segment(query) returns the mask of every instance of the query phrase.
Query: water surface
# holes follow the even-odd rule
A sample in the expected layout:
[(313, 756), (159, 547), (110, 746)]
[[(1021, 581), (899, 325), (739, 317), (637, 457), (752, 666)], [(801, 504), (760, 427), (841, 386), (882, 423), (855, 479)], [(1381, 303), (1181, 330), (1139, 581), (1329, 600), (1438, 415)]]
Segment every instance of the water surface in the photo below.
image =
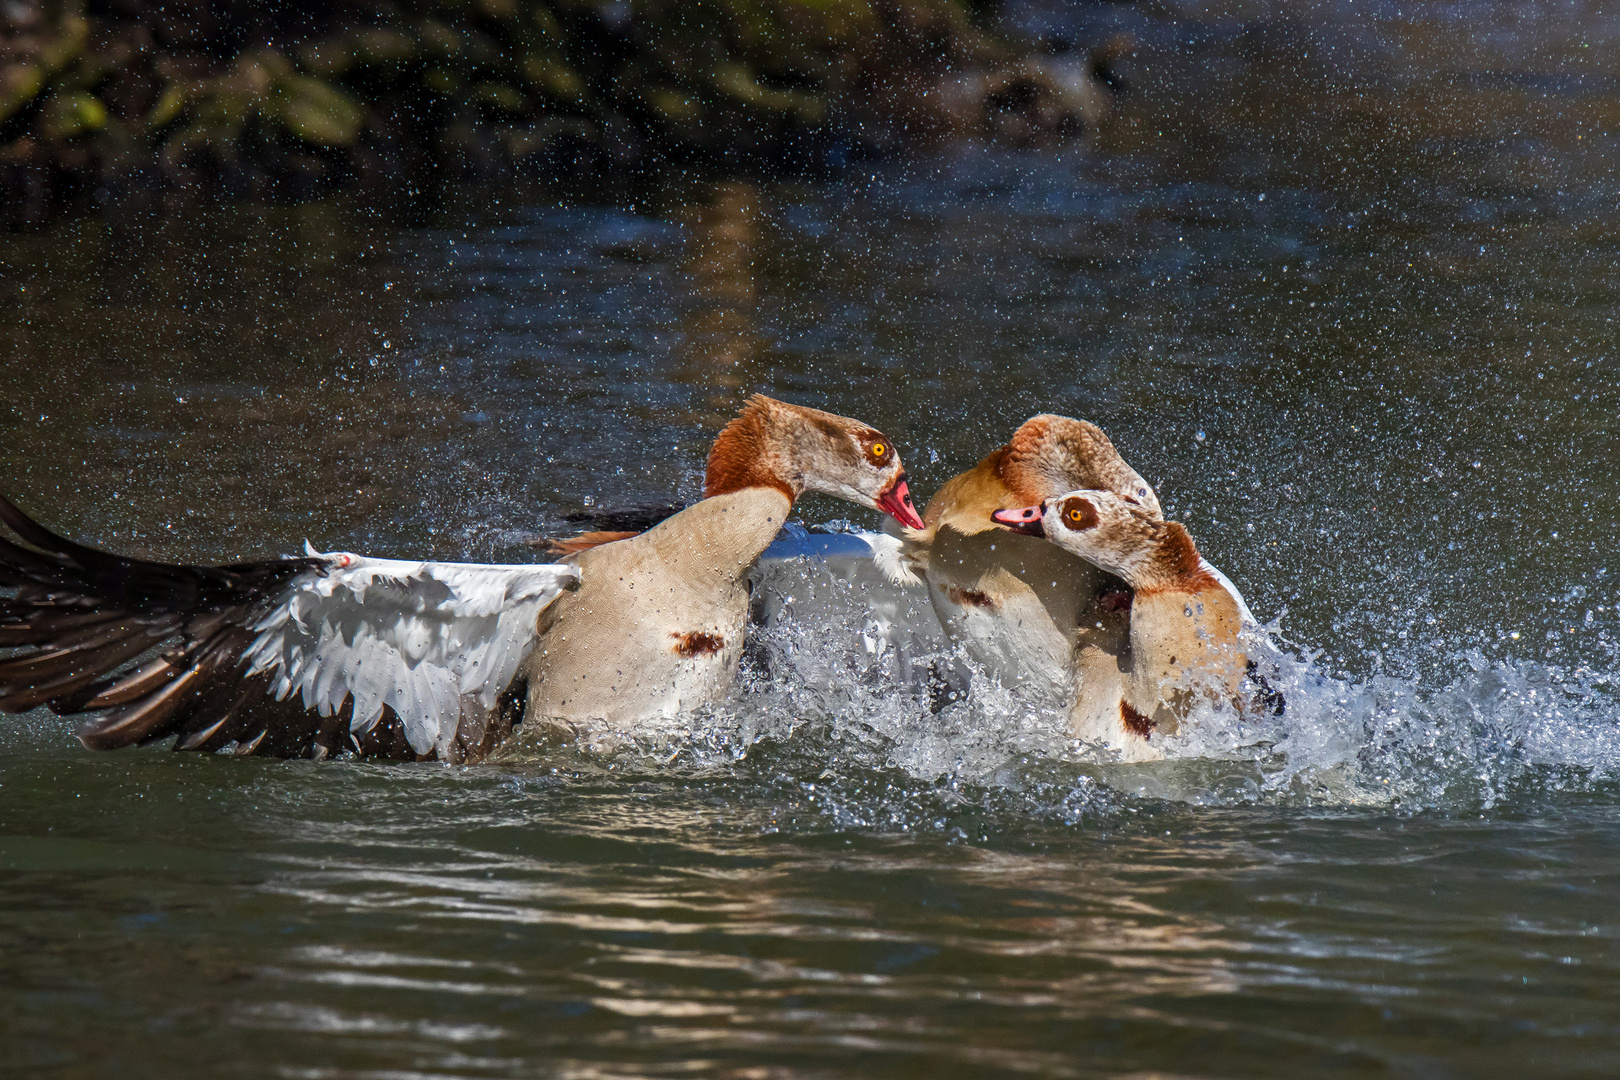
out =
[[(213, 562), (316, 546), (412, 557), (533, 560), (525, 541), (587, 508), (693, 499), (711, 434), (755, 390), (861, 417), (894, 437), (922, 496), (1041, 410), (1098, 421), (1275, 631), (1289, 712), (1257, 730), (1213, 724), (1166, 765), (1129, 770), (1080, 762), (1052, 719), (981, 679), (966, 702), (934, 712), (908, 679), (938, 641), (869, 649), (871, 605), (926, 630), (927, 605), (800, 566), (771, 579), (782, 613), (734, 700), (628, 748), (577, 750), (471, 768), (262, 761), (78, 749), (70, 722), (36, 713), (0, 725), (0, 1058), (18, 1075), (362, 1077), (1609, 1076), (1620, 1070), (1620, 737), (1616, 733), (1613, 425), (1620, 294), (1620, 51), (1614, 14), (1596, 5), (1356, 5), (1248, 6), (1233, 17), (1109, 7), (1020, 14), (1034, 28), (1128, 28), (1140, 41), (1129, 107), (1088, 145), (1027, 151), (954, 148), (817, 185), (675, 178), (602, 190), (446, 190), (419, 204), (127, 208), (0, 241), (0, 465), (7, 493), (61, 532), (135, 554)], [(873, 516), (812, 497), (805, 520)]]

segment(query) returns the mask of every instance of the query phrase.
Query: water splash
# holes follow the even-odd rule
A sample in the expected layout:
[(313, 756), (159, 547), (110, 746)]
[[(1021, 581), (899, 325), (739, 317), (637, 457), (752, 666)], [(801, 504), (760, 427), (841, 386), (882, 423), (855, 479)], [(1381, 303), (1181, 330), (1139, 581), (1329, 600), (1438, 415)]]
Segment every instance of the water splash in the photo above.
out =
[(1251, 654), (1288, 704), (1281, 715), (1256, 718), (1204, 703), (1164, 745), (1166, 761), (1122, 765), (1069, 736), (1063, 711), (1034, 704), (978, 668), (943, 637), (924, 593), (898, 589), (862, 566), (806, 561), (775, 567), (755, 592), (755, 619), (738, 691), (725, 705), (648, 726), (632, 738), (586, 735), (570, 749), (572, 768), (729, 778), (767, 796), (743, 827), (773, 830), (931, 831), (969, 839), (1000, 831), (999, 822), (1115, 820), (1159, 801), (1200, 805), (1379, 806), (1399, 812), (1493, 808), (1539, 791), (1591, 791), (1620, 779), (1620, 731), (1614, 724), (1616, 686), (1612, 676), (1464, 653), (1463, 674), (1439, 688), (1385, 673), (1358, 679), (1335, 671), (1330, 658), (1286, 637), (1275, 623), (1251, 641)]

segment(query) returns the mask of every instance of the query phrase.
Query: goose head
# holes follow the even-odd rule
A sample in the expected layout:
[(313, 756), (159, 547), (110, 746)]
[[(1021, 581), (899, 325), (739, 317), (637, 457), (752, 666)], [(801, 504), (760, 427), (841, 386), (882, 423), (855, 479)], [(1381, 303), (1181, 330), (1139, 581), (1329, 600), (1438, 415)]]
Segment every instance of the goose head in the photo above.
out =
[(704, 496), (708, 497), (752, 487), (773, 487), (795, 500), (806, 491), (816, 491), (883, 512), (910, 529), (924, 528), (909, 495), (907, 476), (894, 442), (877, 430), (857, 420), (756, 395), (716, 439), (709, 457)]
[(1109, 490), (1074, 490), (1023, 509), (994, 511), (993, 520), (1013, 531), (1042, 537), (1124, 580), (1136, 592), (1202, 588), (1207, 574), (1190, 536), (1180, 523), (1164, 521), (1156, 506), (1150, 507)]
[(1059, 415), (1041, 414), (1025, 420), (1002, 450), (998, 470), (1008, 489), (1032, 503), (1077, 489), (1110, 491), (1141, 506), (1156, 516), (1162, 513), (1157, 497), (1151, 486), (1125, 462), (1103, 431), (1094, 424)]

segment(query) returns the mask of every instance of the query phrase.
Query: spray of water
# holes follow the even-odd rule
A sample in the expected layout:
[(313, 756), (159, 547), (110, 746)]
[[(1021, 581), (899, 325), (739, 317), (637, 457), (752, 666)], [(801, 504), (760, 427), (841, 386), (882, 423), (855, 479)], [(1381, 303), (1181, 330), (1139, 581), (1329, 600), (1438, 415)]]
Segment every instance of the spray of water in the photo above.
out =
[(972, 838), (992, 831), (1005, 816), (1069, 824), (1129, 814), (1158, 801), (1202, 805), (1382, 806), (1397, 812), (1489, 808), (1537, 791), (1593, 790), (1620, 780), (1620, 731), (1613, 725), (1615, 686), (1607, 676), (1466, 653), (1461, 676), (1439, 688), (1387, 674), (1357, 679), (1334, 671), (1331, 659), (1288, 637), (1278, 622), (1257, 630), (1248, 645), (1266, 679), (1287, 701), (1281, 715), (1252, 716), (1202, 703), (1177, 734), (1163, 739), (1165, 761), (1136, 764), (1110, 762), (1108, 752), (1070, 737), (1064, 713), (1000, 684), (944, 639), (924, 592), (893, 587), (868, 568), (806, 561), (773, 566), (756, 588), (754, 624), (738, 692), (724, 705), (651, 725), (632, 737), (584, 734), (570, 752), (576, 768), (676, 772), (770, 789), (768, 817), (737, 823), (750, 828), (930, 830)]

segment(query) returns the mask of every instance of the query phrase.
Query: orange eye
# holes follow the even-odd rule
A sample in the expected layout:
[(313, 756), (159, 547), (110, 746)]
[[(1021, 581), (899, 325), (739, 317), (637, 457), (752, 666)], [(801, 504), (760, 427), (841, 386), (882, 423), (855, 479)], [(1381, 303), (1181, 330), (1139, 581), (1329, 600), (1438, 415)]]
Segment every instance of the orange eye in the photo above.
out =
[(870, 448), (869, 452), (873, 458), (881, 458), (887, 450), (886, 445), (881, 442), (876, 442)]
[(1084, 498), (1072, 498), (1064, 502), (1061, 519), (1066, 527), (1075, 531), (1090, 529), (1099, 523), (1096, 508)]

